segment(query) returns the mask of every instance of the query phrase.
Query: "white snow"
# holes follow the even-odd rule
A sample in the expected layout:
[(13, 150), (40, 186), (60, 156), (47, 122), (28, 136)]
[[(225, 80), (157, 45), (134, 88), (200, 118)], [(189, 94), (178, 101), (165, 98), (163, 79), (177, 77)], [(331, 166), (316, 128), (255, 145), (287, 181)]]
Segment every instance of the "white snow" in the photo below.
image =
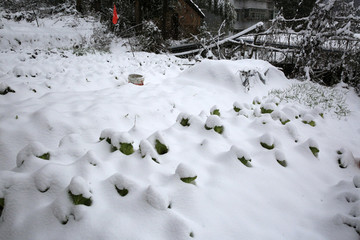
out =
[[(227, 60), (195, 62), (170, 55), (135, 52), (133, 57), (126, 40), (114, 39), (110, 53), (89, 52), (83, 56), (73, 55), (75, 45), (91, 38), (93, 27), (99, 26), (95, 20), (68, 16), (39, 19), (39, 26), (25, 21), (15, 22), (2, 18), (0, 30), (0, 90), (9, 87), (15, 91), (0, 96), (0, 240), (35, 239), (39, 240), (60, 239), (112, 240), (117, 239), (181, 240), (191, 238), (204, 240), (221, 239), (351, 240), (359, 238), (360, 220), (358, 206), (360, 199), (359, 187), (360, 137), (360, 100), (351, 87), (345, 91), (343, 84), (335, 87), (337, 98), (322, 97), (319, 106), (311, 106), (306, 100), (307, 91), (313, 88), (330, 90), (314, 84), (300, 84), (296, 79), (287, 79), (281, 71), (264, 61), (254, 60), (231, 61)], [(129, 156), (113, 150), (108, 142), (99, 138), (110, 139), (113, 145), (122, 141), (132, 143), (135, 152)], [(341, 117), (331, 114), (319, 115), (326, 106), (327, 113), (335, 109), (337, 101), (344, 100), (351, 111)], [(266, 83), (259, 80), (259, 75), (249, 79), (249, 89), (245, 88), (239, 75), (240, 70), (258, 72)], [(91, 199), (92, 205), (74, 205), (68, 191)], [(142, 74), (146, 79), (142, 87), (127, 82), (130, 73)], [(204, 126), (225, 126), (226, 135), (206, 130)], [(170, 150), (163, 154), (157, 154), (155, 147), (157, 139)], [(197, 175), (196, 184), (188, 184), (180, 180), (178, 176), (189, 176)], [(264, 149), (259, 143), (275, 144), (275, 150)], [(244, 166), (238, 158), (251, 159), (251, 167)], [(213, 106), (221, 110), (221, 117), (210, 114)], [(261, 106), (275, 110), (270, 114), (259, 111)], [(316, 158), (308, 147), (318, 147), (319, 153)], [(179, 124), (182, 118), (189, 118), (189, 127)], [(286, 91), (277, 96), (268, 93), (275, 89)], [(303, 120), (314, 120), (316, 125), (303, 124)], [(298, 93), (299, 97), (287, 102), (286, 97), (292, 97)], [(285, 167), (276, 162), (286, 160)], [(128, 194), (119, 194), (118, 190), (126, 190)], [(39, 157), (48, 153), (49, 160)], [(242, 109), (235, 113), (234, 106)], [(278, 119), (291, 121), (284, 124)]]
[(193, 169), (191, 169), (191, 167), (184, 163), (180, 163), (176, 169), (175, 173), (181, 178), (186, 178), (193, 177), (197, 176), (197, 175)]

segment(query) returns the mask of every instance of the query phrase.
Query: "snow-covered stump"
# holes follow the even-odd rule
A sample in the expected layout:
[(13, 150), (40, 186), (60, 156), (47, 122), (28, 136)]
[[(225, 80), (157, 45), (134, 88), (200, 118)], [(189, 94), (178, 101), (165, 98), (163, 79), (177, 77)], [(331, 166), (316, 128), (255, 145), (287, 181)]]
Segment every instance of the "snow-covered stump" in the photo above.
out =
[(191, 116), (189, 114), (185, 113), (180, 113), (178, 116), (176, 121), (181, 125), (184, 127), (189, 127), (190, 125), (190, 120)]
[(79, 176), (74, 176), (76, 177), (73, 177), (70, 183), (68, 193), (73, 204), (76, 205), (80, 205), (91, 206), (92, 204), (92, 198), (91, 200), (92, 194), (89, 185), (83, 178)]
[(197, 177), (197, 175), (194, 170), (190, 168), (187, 164), (181, 163), (180, 163), (176, 169), (175, 174), (176, 174), (181, 178), (179, 179), (185, 183), (190, 183), (194, 184)]
[(155, 162), (159, 164), (160, 163), (158, 159), (156, 158), (158, 157), (156, 152), (155, 151), (155, 150), (148, 140), (141, 140), (139, 146), (139, 150), (142, 158), (146, 158), (144, 157), (148, 156)]
[(275, 141), (273, 137), (273, 136), (268, 133), (265, 134), (260, 137), (260, 145), (264, 148), (270, 150), (274, 149), (275, 145)]
[(30, 159), (34, 156), (40, 159), (46, 160), (50, 160), (50, 153), (41, 143), (37, 142), (32, 142), (34, 143), (29, 144), (18, 153), (16, 162), (17, 166), (18, 167), (22, 166), (26, 161)]
[(235, 146), (233, 146), (230, 148), (230, 152), (234, 153), (237, 158), (241, 163), (247, 167), (252, 167), (251, 163), (251, 158), (248, 154), (248, 153), (241, 149)]
[(220, 117), (216, 115), (210, 115), (207, 119), (205, 124), (205, 128), (206, 130), (210, 130), (212, 129), (216, 132), (220, 134), (222, 134), (224, 130), (224, 126), (222, 125)]
[(279, 150), (278, 149), (275, 153), (275, 156), (276, 160), (281, 166), (286, 167), (287, 167), (288, 164), (287, 163), (285, 156), (283, 152)]
[(167, 194), (159, 189), (154, 187), (150, 185), (147, 189), (146, 192), (146, 199), (147, 203), (151, 205), (154, 208), (158, 210), (165, 210), (169, 207), (170, 203)]

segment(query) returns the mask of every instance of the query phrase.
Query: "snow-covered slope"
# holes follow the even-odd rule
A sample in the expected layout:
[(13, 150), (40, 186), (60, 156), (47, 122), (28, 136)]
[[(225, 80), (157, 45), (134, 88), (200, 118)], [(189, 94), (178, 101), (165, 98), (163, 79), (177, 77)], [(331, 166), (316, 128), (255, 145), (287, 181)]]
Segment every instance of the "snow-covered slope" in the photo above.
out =
[[(136, 52), (134, 57), (121, 43), (112, 45), (112, 54), (73, 55), (72, 50), (46, 45), (53, 33), (46, 34), (45, 28), (3, 20), (4, 28), (0, 29), (1, 43), (0, 90), (8, 87), (15, 91), (0, 96), (0, 202), (0, 239), (244, 239), (356, 239), (360, 230), (360, 213), (359, 140), (360, 100), (351, 90), (347, 93), (347, 103), (352, 111), (346, 118), (338, 119), (335, 115), (294, 102), (281, 101), (267, 92), (273, 89), (285, 89), (298, 82), (288, 79), (278, 70), (266, 62), (253, 60), (191, 62), (171, 56)], [(41, 38), (45, 45), (30, 42), (10, 50), (3, 40), (26, 36), (26, 30), (37, 34), (44, 33)], [(127, 76), (132, 73), (145, 75), (145, 86), (138, 86), (127, 83)], [(62, 35), (72, 38), (74, 31), (62, 25)], [(246, 74), (251, 75), (247, 88), (243, 84)], [(43, 27), (52, 21), (43, 19)]]

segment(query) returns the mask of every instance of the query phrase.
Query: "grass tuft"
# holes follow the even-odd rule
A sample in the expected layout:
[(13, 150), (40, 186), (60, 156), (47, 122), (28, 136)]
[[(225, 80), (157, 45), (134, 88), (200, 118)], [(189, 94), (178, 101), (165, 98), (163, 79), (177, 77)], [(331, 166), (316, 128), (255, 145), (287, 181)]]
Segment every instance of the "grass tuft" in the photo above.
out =
[(263, 107), (259, 108), (261, 109), (261, 113), (264, 114), (269, 114), (273, 112), (274, 111), (270, 109), (266, 109)]

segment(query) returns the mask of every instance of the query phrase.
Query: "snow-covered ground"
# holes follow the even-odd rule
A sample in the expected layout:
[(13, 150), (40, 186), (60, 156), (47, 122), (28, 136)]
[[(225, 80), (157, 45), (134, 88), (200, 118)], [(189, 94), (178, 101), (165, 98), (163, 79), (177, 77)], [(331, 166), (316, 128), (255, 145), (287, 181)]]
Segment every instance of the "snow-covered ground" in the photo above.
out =
[[(160, 55), (140, 52), (131, 53), (121, 41), (113, 44), (110, 53), (99, 53), (75, 56), (72, 47), (91, 37), (92, 22), (65, 16), (49, 19), (39, 19), (40, 28), (33, 23), (2, 20), (0, 31), (0, 91), (14, 90), (0, 96), (0, 240), (21, 239), (165, 239), (272, 239), (351, 240), (359, 238), (360, 226), (360, 147), (360, 100), (353, 91), (337, 86), (337, 91), (342, 93), (351, 112), (344, 117), (295, 102), (287, 102), (268, 94), (269, 90), (289, 88), (298, 81), (286, 79), (283, 73), (266, 62), (253, 60), (193, 62), (164, 54)], [(132, 73), (145, 75), (145, 85), (139, 86), (128, 83), (127, 76)], [(255, 73), (249, 80), (249, 90), (243, 87), (241, 73)]]

